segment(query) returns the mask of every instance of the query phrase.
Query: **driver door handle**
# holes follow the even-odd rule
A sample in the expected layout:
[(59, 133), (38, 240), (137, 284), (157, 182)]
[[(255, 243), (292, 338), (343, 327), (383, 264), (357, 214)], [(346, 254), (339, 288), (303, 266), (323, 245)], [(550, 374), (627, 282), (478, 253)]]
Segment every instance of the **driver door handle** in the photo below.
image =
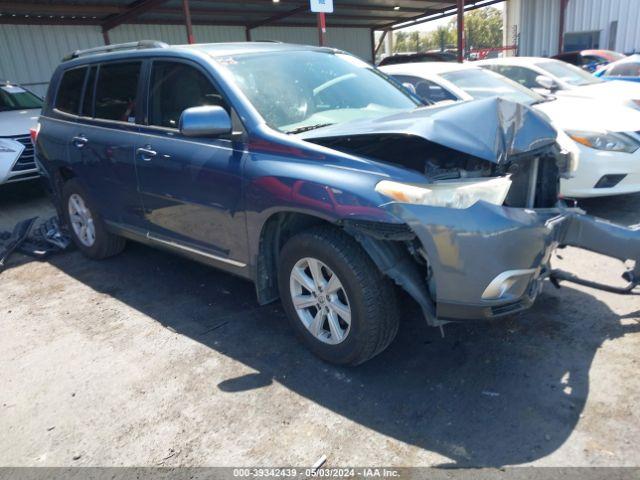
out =
[(150, 145), (148, 145), (143, 148), (137, 148), (136, 152), (140, 159), (147, 162), (152, 160), (157, 154), (157, 152), (151, 149)]
[(79, 149), (83, 148), (88, 142), (88, 140), (85, 136), (81, 135), (77, 136), (72, 137), (72, 142), (75, 147)]

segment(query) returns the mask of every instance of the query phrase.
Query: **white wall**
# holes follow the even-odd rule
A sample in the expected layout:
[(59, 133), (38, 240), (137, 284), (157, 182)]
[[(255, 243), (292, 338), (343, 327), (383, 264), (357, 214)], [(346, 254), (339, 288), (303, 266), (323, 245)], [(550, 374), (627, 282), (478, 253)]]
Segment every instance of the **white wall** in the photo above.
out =
[[(640, 51), (640, 0), (569, 0), (566, 15), (564, 32), (568, 33), (579, 32), (600, 31), (600, 48), (608, 48), (610, 25), (612, 21), (618, 21), (618, 27), (615, 42), (615, 50), (623, 52)], [(559, 24), (560, 0), (509, 0), (506, 6), (514, 11), (519, 10), (518, 30), (520, 34), (520, 55), (548, 56), (557, 54)], [(508, 16), (508, 22), (515, 21)]]
[[(44, 95), (51, 75), (63, 56), (77, 49), (84, 49), (104, 45), (101, 31), (98, 26), (54, 26), (0, 25), (0, 78), (20, 83), (39, 83), (29, 87), (38, 94)], [(111, 43), (129, 42), (145, 39), (161, 40), (171, 44), (186, 44), (186, 28), (180, 25), (156, 25), (134, 24), (119, 26), (109, 32)], [(326, 38), (328, 45), (346, 50), (367, 60), (371, 60), (371, 42), (369, 29), (361, 28), (331, 28), (329, 25)], [(317, 28), (261, 27), (251, 31), (253, 40), (276, 40), (294, 43), (318, 45)], [(245, 27), (215, 26), (203, 26), (197, 25), (193, 27), (196, 40), (201, 43), (216, 42), (245, 41)]]

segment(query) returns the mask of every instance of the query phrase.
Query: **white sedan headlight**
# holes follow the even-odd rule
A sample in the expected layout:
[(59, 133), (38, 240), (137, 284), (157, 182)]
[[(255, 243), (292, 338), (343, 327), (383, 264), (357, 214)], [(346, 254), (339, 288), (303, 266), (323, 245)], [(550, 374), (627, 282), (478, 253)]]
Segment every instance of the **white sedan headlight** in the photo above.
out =
[(567, 134), (576, 142), (594, 149), (606, 151), (632, 153), (640, 148), (640, 142), (629, 136), (622, 133), (608, 132), (574, 131), (567, 131)]
[(426, 184), (417, 185), (385, 180), (378, 183), (375, 188), (377, 192), (398, 202), (451, 208), (464, 209), (469, 207), (481, 200), (498, 205), (503, 205), (511, 185), (510, 177), (493, 177), (491, 178), (479, 178), (451, 181), (442, 181)]

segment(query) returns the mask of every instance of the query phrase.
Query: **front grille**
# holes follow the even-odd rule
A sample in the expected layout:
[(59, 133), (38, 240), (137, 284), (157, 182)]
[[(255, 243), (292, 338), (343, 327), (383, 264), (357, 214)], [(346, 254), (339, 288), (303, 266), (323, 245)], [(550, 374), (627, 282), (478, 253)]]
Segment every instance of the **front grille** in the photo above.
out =
[(24, 136), (7, 137), (24, 145), (25, 148), (13, 167), (12, 172), (18, 174), (22, 172), (33, 170), (37, 168), (35, 160), (34, 148), (30, 136), (28, 135)]

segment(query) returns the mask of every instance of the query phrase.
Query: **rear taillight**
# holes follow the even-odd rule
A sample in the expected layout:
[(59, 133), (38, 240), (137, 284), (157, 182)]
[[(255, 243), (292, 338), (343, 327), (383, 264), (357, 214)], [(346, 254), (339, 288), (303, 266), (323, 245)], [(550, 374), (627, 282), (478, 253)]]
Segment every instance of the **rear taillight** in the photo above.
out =
[(40, 128), (40, 123), (38, 122), (35, 128), (31, 128), (30, 131), (30, 135), (32, 143), (35, 145)]

